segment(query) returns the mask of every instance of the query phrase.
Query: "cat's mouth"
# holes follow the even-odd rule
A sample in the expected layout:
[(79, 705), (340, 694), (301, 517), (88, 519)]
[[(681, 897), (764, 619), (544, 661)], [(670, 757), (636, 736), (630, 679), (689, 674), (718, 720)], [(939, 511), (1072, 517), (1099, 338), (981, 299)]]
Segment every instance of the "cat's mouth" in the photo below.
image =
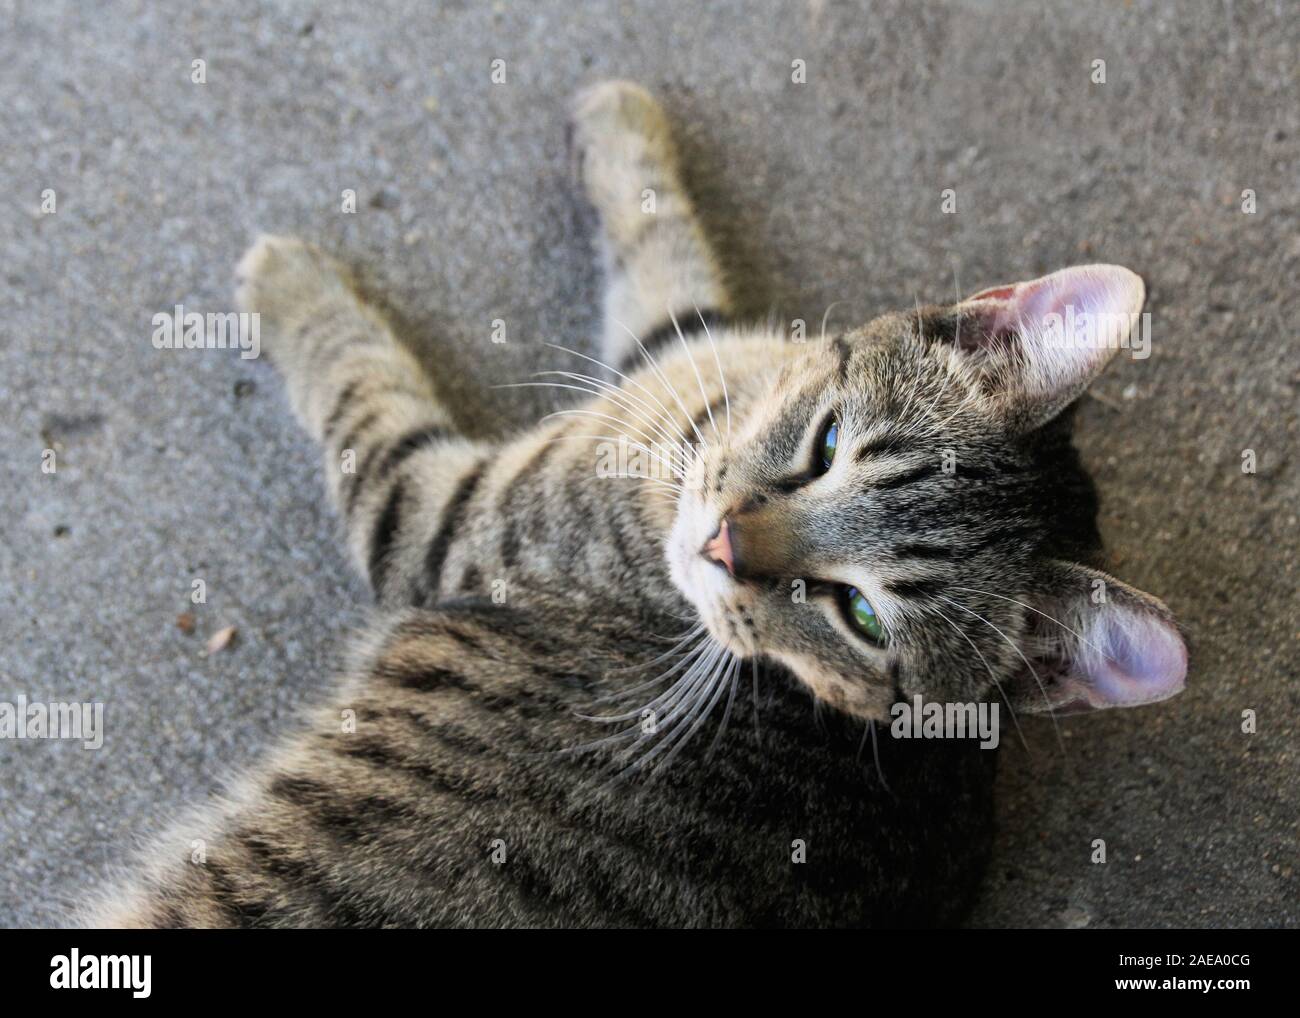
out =
[(682, 594), (693, 604), (713, 638), (733, 654), (751, 658), (760, 652), (752, 595), (731, 574), (729, 566), (730, 547), (727, 539), (726, 524), (719, 513), (688, 493), (679, 502), (677, 515), (666, 545), (666, 555), (672, 580)]

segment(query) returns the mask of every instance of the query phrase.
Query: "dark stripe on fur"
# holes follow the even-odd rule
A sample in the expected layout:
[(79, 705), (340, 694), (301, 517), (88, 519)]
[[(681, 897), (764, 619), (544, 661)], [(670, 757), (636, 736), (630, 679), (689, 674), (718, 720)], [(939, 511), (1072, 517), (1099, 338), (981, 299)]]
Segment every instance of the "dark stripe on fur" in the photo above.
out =
[(475, 637), (459, 629), (449, 626), (444, 631), (446, 636), (471, 653), (482, 653), (484, 649), (482, 643)]
[(386, 739), (349, 737), (341, 744), (336, 744), (337, 751), (350, 758), (367, 764), (378, 770), (398, 770), (411, 775), (437, 792), (452, 796), (467, 802), (483, 802), (497, 797), (496, 790), (476, 785), (464, 776), (453, 772), (449, 773), (421, 761), (412, 759), (395, 751)]
[[(450, 670), (434, 666), (427, 666), (419, 669), (395, 673), (392, 679), (403, 689), (421, 693), (433, 693), (454, 689), (470, 696), (475, 707), (485, 709), (491, 712), (513, 711), (523, 717), (536, 717), (537, 710), (521, 703), (516, 696), (486, 690), (472, 683), (463, 676)], [(517, 690), (510, 690), (509, 694), (516, 694)]]
[[(338, 450), (342, 452), (350, 449), (356, 451), (355, 445), (358, 439), (380, 419), (380, 413), (376, 411), (366, 415), (348, 431), (344, 438), (338, 444)], [(355, 473), (351, 477), (355, 478)]]
[(393, 541), (401, 525), (402, 504), (405, 494), (404, 483), (400, 477), (393, 483), (383, 509), (377, 518), (370, 539), (368, 565), (368, 572), (372, 588), (378, 596), (382, 591), (390, 563), (389, 555)]
[(232, 836), (232, 842), (244, 849), (260, 869), (270, 876), (301, 886), (310, 884), (309, 877), (310, 869), (306, 864), (287, 855), (282, 851), (274, 847), (259, 835), (245, 831), (241, 831)]
[(410, 456), (421, 449), (436, 442), (452, 436), (454, 433), (445, 427), (431, 424), (410, 431), (391, 446), (381, 462), (376, 477), (381, 479), (387, 474), (398, 467)]
[(933, 465), (927, 465), (909, 470), (896, 475), (872, 482), (871, 487), (876, 490), (888, 490), (906, 486), (926, 478), (938, 472), (939, 468)]
[(530, 510), (535, 503), (525, 498), (521, 507), (516, 505), (521, 489), (525, 488), (533, 478), (539, 475), (541, 467), (547, 459), (559, 446), (560, 442), (546, 441), (519, 469), (505, 487), (498, 501), (497, 512), (505, 523), (500, 552), (503, 564), (508, 570), (516, 566), (521, 543), (519, 515)]
[(1027, 525), (995, 530), (971, 546), (965, 554), (969, 557), (991, 548), (997, 548), (1005, 554), (1014, 549), (1024, 552), (1032, 552), (1043, 539), (1044, 533), (1039, 527)]
[(866, 443), (859, 447), (855, 455), (856, 460), (860, 462), (869, 458), (887, 455), (901, 455), (915, 450), (917, 446), (903, 437), (886, 435)]
[[(436, 425), (426, 425), (407, 434), (392, 444), (382, 458), (378, 450), (358, 461), (356, 471), (351, 480), (345, 506), (345, 516), (351, 516), (362, 491), (372, 477), (381, 481), (387, 474), (396, 469), (411, 455), (430, 444), (448, 436), (449, 432), (443, 427)], [(377, 470), (372, 470), (378, 460), (379, 466)]]
[[(382, 479), (388, 473), (399, 467), (409, 455), (446, 436), (447, 430), (437, 425), (430, 424), (409, 432), (395, 442), (383, 456), (380, 468), (374, 471), (374, 463), (380, 459), (380, 450), (375, 450), (364, 456), (357, 456), (356, 470), (347, 489), (347, 501), (343, 508), (344, 515), (351, 516), (356, 507), (356, 501), (372, 476)], [(369, 425), (370, 416), (364, 424), (354, 429), (352, 434)]]
[[(437, 741), (462, 757), (499, 757), (503, 754), (496, 746), (480, 738), (462, 725), (427, 718), (418, 711), (408, 708), (390, 707), (381, 710), (376, 708), (358, 708), (358, 718), (370, 722), (382, 722), (400, 719), (416, 727), (422, 737)], [(519, 731), (514, 749), (530, 748), (536, 744), (532, 730), (525, 728)]]
[(463, 572), (458, 584), (458, 589), (463, 593), (472, 593), (477, 591), (481, 588), (483, 579), (481, 572), (477, 567), (471, 564)]
[(210, 859), (201, 865), (201, 871), (207, 878), (212, 890), (212, 902), (228, 913), (238, 917), (237, 925), (259, 925), (274, 908), (271, 902), (253, 896), (239, 886), (237, 879), (217, 861)]
[(312, 332), (321, 332), (329, 334), (337, 334), (339, 322), (351, 314), (351, 309), (345, 307), (335, 306), (329, 308), (324, 315), (316, 314), (310, 316), (295, 327), (292, 333), (295, 338), (302, 339)]
[(900, 557), (926, 559), (950, 559), (956, 556), (955, 549), (950, 546), (936, 545), (920, 543), (913, 543), (899, 546), (893, 549), (895, 556)]
[(340, 392), (330, 413), (326, 419), (322, 429), (324, 438), (328, 442), (332, 437), (342, 419), (351, 405), (362, 383), (361, 380), (354, 380), (346, 385)]
[(400, 666), (384, 660), (375, 669), (375, 674), (395, 683), (402, 688), (424, 693), (436, 692), (451, 688), (469, 692), (474, 689), (464, 676), (444, 668), (428, 665), (421, 665), (414, 667)]
[(906, 580), (904, 581), (887, 581), (885, 585), (887, 590), (892, 594), (901, 598), (920, 599), (934, 595), (942, 589), (942, 584), (933, 580)]
[(401, 804), (381, 795), (370, 793), (354, 794), (312, 779), (283, 775), (271, 784), (269, 791), (275, 797), (300, 809), (307, 819), (346, 842), (368, 838), (374, 830), (389, 824), (398, 825), (411, 819), (408, 810)]
[(450, 546), (463, 519), (467, 506), (486, 470), (486, 460), (481, 460), (463, 476), (443, 512), (441, 521), (428, 547), (425, 557), (425, 573), (433, 590), (437, 589)]

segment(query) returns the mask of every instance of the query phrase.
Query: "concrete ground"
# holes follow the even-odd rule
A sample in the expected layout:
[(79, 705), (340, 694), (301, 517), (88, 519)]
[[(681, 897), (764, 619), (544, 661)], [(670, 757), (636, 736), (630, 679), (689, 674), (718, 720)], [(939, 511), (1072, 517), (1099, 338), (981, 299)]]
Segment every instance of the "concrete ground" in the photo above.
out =
[[(468, 426), (484, 433), (527, 426), (549, 403), (494, 385), (554, 364), (544, 341), (587, 345), (600, 286), (589, 247), (590, 215), (566, 187), (562, 125), (569, 96), (593, 79), (629, 76), (659, 92), (679, 127), (692, 185), (750, 312), (842, 327), (875, 313), (1093, 260), (1121, 262), (1147, 279), (1151, 358), (1117, 360), (1082, 406), (1079, 441), (1104, 493), (1103, 529), (1119, 576), (1166, 599), (1185, 624), (1193, 657), (1188, 691), (1160, 707), (1061, 721), (1063, 750), (1044, 721), (1003, 752), (997, 858), (973, 922), (993, 926), (1295, 926), (1300, 924), (1300, 644), (1296, 320), (1298, 119), (1296, 60), (1300, 23), (1286, 4), (1048, 3), (858, 3), (721, 0), (717, 3), (239, 3), (176, 5), (0, 2), (0, 696), (105, 702), (107, 742), (96, 752), (65, 743), (0, 743), (0, 924), (49, 925), (145, 832), (262, 749), (318, 691), (368, 599), (341, 554), (313, 448), (293, 422), (272, 369), (226, 352), (154, 350), (151, 316), (171, 309), (230, 310), (232, 265), (259, 229), (302, 233), (357, 264), (456, 395)], [(190, 636), (177, 627), (196, 577), (208, 587)], [(233, 646), (205, 657), (204, 640), (227, 624), (239, 627)], [(508, 343), (489, 342), (493, 319), (506, 320)], [(358, 192), (357, 214), (339, 212), (345, 188)], [(942, 189), (956, 190), (957, 214), (940, 212)], [(57, 473), (40, 472), (45, 448), (57, 451)], [(191, 82), (193, 60), (206, 60), (206, 84)], [(44, 190), (56, 192), (56, 213), (39, 213)], [(505, 60), (506, 82), (491, 83), (494, 59)], [(1109, 861), (1089, 862), (1100, 837)]]

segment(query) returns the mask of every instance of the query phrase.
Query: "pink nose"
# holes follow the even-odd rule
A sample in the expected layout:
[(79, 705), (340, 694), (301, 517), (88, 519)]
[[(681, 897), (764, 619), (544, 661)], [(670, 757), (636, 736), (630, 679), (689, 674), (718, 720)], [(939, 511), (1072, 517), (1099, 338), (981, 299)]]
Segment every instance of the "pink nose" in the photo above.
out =
[(730, 538), (728, 523), (723, 519), (715, 536), (708, 541), (701, 550), (701, 554), (711, 562), (722, 564), (730, 574), (734, 575), (735, 569), (733, 550)]

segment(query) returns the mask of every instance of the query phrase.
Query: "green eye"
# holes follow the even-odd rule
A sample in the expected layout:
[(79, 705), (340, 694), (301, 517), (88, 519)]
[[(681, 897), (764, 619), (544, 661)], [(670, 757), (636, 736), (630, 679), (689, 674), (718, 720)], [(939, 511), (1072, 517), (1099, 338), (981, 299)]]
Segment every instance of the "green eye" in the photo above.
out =
[(868, 639), (877, 644), (883, 644), (885, 640), (884, 630), (874, 610), (864, 595), (854, 587), (845, 587), (843, 595), (846, 613), (851, 624)]
[(838, 421), (832, 418), (827, 424), (823, 432), (819, 445), (819, 453), (821, 466), (824, 471), (829, 469), (834, 458), (838, 440)]

